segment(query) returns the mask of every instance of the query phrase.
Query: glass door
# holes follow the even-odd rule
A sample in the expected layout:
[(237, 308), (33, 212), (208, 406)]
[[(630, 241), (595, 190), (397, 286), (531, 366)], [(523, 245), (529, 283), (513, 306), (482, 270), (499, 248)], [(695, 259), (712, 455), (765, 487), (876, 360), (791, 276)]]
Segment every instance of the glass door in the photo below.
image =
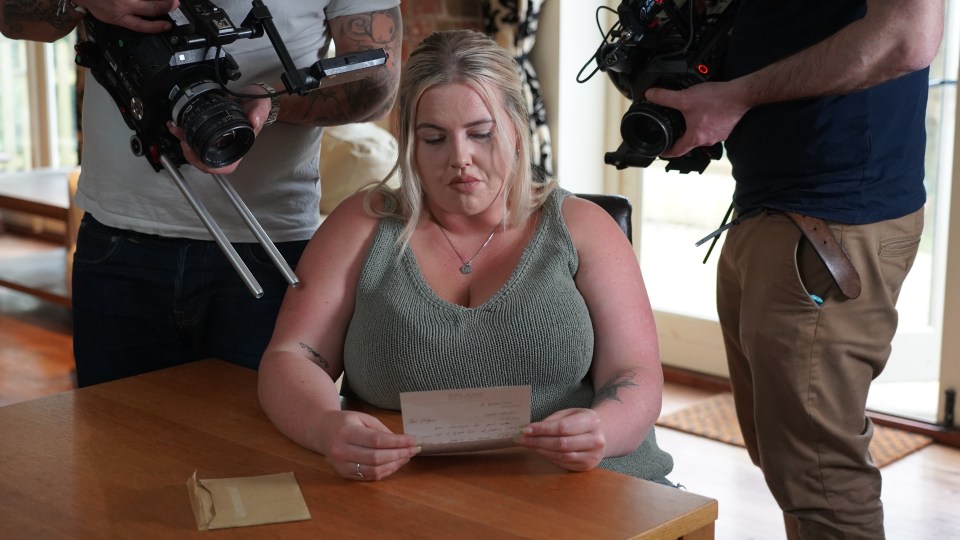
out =
[(53, 43), (44, 43), (9, 39), (0, 35), (0, 79), (5, 85), (5, 91), (0, 93), (0, 117), (4, 120), (0, 127), (0, 173), (25, 171), (34, 168), (71, 166), (78, 163), (78, 143), (76, 102), (77, 69), (74, 59), (75, 32)]
[(953, 216), (960, 208), (951, 203), (952, 180), (955, 176), (954, 158), (957, 140), (957, 98), (956, 83), (960, 53), (960, 2), (947, 1), (944, 39), (930, 72), (930, 94), (927, 111), (927, 128), (926, 185), (928, 196), (925, 214), (925, 230), (916, 262), (904, 286), (898, 305), (901, 316), (900, 328), (893, 344), (894, 350), (887, 367), (871, 388), (868, 405), (871, 410), (932, 422), (942, 419), (944, 411), (944, 391), (957, 387), (956, 375), (952, 381), (948, 373), (957, 362), (956, 357), (946, 353), (954, 349), (945, 345), (950, 337), (942, 330), (951, 327), (944, 322), (956, 318), (956, 303), (945, 302), (945, 289), (955, 286), (956, 272), (947, 272), (951, 244), (957, 246), (957, 235), (949, 235), (948, 231), (958, 218)]

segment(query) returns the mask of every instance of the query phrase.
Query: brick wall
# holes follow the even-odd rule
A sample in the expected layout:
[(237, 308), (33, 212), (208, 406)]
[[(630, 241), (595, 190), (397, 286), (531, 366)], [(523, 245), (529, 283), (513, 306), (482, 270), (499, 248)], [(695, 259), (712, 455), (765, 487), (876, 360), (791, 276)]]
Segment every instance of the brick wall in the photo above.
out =
[(401, 0), (400, 6), (402, 15), (404, 32), (402, 58), (407, 58), (411, 50), (432, 32), (460, 28), (470, 28), (483, 31), (482, 8), (481, 0)]
[[(479, 31), (483, 31), (482, 0), (402, 0), (400, 5), (403, 22), (403, 46), (401, 59), (405, 60), (413, 49), (432, 32), (460, 28), (471, 28)], [(374, 123), (395, 134), (395, 109), (386, 117)]]

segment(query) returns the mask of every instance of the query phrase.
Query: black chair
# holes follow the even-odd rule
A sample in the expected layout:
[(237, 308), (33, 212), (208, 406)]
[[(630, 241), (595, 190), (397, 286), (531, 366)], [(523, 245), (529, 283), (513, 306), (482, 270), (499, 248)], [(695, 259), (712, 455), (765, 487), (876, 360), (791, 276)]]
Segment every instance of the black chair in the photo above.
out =
[(619, 225), (630, 242), (632, 243), (632, 206), (630, 202), (626, 197), (618, 195), (602, 194), (576, 194), (577, 197), (588, 200), (597, 204), (607, 211), (611, 216)]

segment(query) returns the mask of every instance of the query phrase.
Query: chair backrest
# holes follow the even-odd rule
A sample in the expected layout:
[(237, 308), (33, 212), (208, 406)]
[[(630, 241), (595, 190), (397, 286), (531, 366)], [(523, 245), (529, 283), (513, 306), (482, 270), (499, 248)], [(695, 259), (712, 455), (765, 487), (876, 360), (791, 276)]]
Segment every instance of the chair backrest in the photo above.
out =
[(609, 213), (622, 229), (628, 239), (632, 244), (632, 206), (630, 202), (626, 197), (618, 195), (602, 194), (577, 194), (577, 197), (592, 201), (600, 206)]

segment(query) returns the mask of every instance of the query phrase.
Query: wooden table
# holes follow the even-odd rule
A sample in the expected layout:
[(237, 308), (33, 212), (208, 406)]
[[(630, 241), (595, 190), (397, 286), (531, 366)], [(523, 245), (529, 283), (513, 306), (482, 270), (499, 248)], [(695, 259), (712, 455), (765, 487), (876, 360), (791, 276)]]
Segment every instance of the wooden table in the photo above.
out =
[[(0, 173), (0, 212), (8, 210), (63, 222), (65, 227), (69, 227), (69, 174), (73, 168), (49, 168), (17, 173)], [(65, 236), (65, 244), (52, 245), (41, 252), (0, 257), (0, 286), (10, 288), (67, 306), (71, 304), (66, 282), (70, 278), (66, 274), (67, 240), (69, 230)]]
[[(484, 453), (417, 457), (389, 479), (370, 483), (347, 481), (337, 476), (322, 457), (299, 446), (280, 434), (263, 414), (256, 399), (256, 372), (217, 361), (209, 360), (0, 408), (0, 539), (165, 538), (443, 538), (712, 539), (717, 510), (716, 500), (600, 469), (584, 473), (565, 472), (534, 453), (518, 448)], [(200, 479), (251, 476), (293, 471), (313, 518), (307, 521), (198, 532), (190, 506), (186, 482), (196, 469)], [(392, 430), (402, 425), (398, 413), (382, 411), (379, 415)]]
[(68, 175), (71, 169), (51, 168), (18, 173), (6, 173), (0, 174), (0, 209), (7, 209), (66, 222), (68, 214), (69, 202), (69, 196)]

